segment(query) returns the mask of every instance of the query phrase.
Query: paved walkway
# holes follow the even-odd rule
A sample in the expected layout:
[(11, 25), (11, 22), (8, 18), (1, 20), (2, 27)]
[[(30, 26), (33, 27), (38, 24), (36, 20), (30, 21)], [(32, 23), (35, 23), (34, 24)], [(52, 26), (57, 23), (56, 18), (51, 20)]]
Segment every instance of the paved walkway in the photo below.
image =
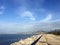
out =
[(36, 45), (60, 45), (60, 36), (58, 36), (50, 34), (44, 34), (42, 38), (38, 41)]

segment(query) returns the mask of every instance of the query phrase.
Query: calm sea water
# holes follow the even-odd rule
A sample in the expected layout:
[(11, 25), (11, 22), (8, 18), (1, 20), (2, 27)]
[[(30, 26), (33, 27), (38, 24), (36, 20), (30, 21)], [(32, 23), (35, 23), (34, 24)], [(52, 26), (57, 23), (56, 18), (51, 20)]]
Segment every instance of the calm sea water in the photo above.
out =
[(20, 40), (20, 39), (24, 39), (33, 35), (34, 34), (0, 34), (0, 45), (10, 45), (10, 44)]

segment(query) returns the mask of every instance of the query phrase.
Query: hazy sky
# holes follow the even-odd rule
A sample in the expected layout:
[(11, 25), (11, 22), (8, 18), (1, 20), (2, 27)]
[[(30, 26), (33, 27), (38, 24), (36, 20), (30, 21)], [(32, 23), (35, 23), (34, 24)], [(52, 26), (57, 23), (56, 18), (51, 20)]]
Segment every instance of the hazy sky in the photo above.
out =
[(16, 33), (30, 31), (42, 30), (46, 30), (47, 31), (53, 29), (59, 29), (60, 27), (60, 0), (0, 0), (0, 33)]

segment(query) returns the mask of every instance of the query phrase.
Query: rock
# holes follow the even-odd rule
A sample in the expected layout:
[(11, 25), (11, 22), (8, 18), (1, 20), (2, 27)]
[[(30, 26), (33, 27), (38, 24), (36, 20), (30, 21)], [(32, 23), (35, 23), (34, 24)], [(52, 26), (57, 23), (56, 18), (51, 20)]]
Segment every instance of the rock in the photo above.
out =
[(35, 35), (31, 37), (29, 37), (27, 38), (19, 41), (11, 44), (12, 45), (30, 45), (37, 39), (39, 39), (37, 38), (41, 35)]
[[(42, 39), (38, 39), (40, 40), (35, 44), (38, 45), (60, 45), (60, 36), (55, 35), (51, 34), (45, 34), (40, 38)], [(11, 44), (12, 45), (30, 45), (37, 39), (42, 35), (35, 35), (31, 37), (29, 37), (27, 38), (19, 41)]]

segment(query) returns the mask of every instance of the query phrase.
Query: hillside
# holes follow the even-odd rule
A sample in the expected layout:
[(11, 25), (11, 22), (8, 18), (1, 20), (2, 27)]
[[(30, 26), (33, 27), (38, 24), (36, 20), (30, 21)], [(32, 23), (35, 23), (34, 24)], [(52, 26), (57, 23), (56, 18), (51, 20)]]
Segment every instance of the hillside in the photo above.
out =
[(60, 35), (60, 29), (56, 29), (54, 30), (47, 33), (58, 35)]

